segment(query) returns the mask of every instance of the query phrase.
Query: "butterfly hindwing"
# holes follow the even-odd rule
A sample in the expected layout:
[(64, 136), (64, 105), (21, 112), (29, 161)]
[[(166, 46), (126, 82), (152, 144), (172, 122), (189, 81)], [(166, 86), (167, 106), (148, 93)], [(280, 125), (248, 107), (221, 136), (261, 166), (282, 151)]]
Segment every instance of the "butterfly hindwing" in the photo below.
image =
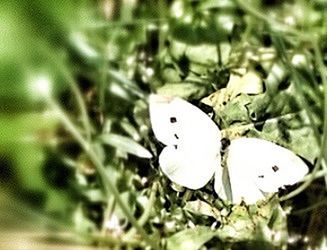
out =
[(292, 151), (265, 140), (254, 138), (240, 138), (238, 139), (232, 140), (228, 150), (227, 163), (233, 197), (233, 202), (237, 201), (242, 197), (248, 203), (252, 203), (254, 202), (249, 202), (261, 197), (263, 193), (268, 193), (277, 192), (278, 189), (286, 185), (291, 185), (301, 180), (308, 171), (307, 165), (297, 156)]
[(204, 186), (211, 178), (216, 169), (220, 162), (220, 157), (213, 157), (205, 159), (199, 157), (193, 152), (189, 152), (189, 150), (181, 148), (180, 149), (173, 146), (166, 146), (162, 151), (159, 157), (159, 163), (162, 170), (165, 175), (172, 181), (182, 186), (192, 189), (198, 189)]

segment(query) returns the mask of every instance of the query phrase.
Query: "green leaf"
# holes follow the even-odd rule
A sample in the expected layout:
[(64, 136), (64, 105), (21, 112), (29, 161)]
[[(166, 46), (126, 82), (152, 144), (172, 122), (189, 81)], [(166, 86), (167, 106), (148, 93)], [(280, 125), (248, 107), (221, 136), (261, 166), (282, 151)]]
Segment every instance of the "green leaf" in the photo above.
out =
[[(307, 112), (299, 105), (295, 99), (295, 93), (292, 84), (288, 88), (282, 91), (278, 91), (271, 96), (271, 92), (265, 92), (261, 94), (254, 95), (242, 94), (232, 98), (229, 93), (229, 88), (221, 89), (216, 92), (207, 98), (203, 99), (204, 102), (212, 106), (219, 119), (217, 122), (222, 130), (224, 128), (224, 135), (231, 139), (237, 138), (241, 136), (255, 137), (271, 141), (291, 150), (313, 163), (319, 154), (320, 150), (317, 143), (314, 132), (309, 120)], [(316, 112), (311, 114), (316, 120), (316, 124), (319, 124), (320, 116)]]
[(207, 87), (203, 85), (187, 82), (183, 82), (181, 83), (168, 83), (161, 87), (157, 89), (157, 93), (162, 95), (175, 96), (180, 97), (184, 99), (198, 99), (204, 96), (207, 92)]
[(143, 91), (139, 88), (137, 84), (129, 79), (122, 73), (121, 72), (109, 69), (108, 71), (108, 75), (114, 80), (118, 82), (120, 85), (131, 93), (139, 97), (144, 98), (145, 95), (144, 95)]
[[(217, 231), (217, 237), (224, 242), (252, 242), (263, 243), (268, 242), (277, 246), (281, 246), (286, 244), (287, 229), (285, 212), (282, 209), (276, 196), (272, 196), (269, 202), (258, 202), (257, 204), (248, 206), (238, 205), (233, 206), (228, 216), (222, 220), (222, 226)], [(277, 232), (278, 237), (275, 236)]]
[(294, 114), (288, 114), (266, 120), (261, 130), (262, 131), (255, 130), (251, 130), (247, 136), (253, 136), (268, 140), (274, 142), (291, 150), (313, 163), (316, 158), (319, 154), (320, 150), (314, 135), (312, 128), (311, 128), (305, 111), (301, 111)]
[(208, 227), (203, 226), (199, 226), (191, 229), (186, 229), (177, 233), (167, 239), (167, 249), (170, 250), (185, 250), (183, 249), (192, 250), (196, 250), (200, 248), (200, 247), (211, 239), (217, 234)]
[(240, 241), (249, 240), (254, 238), (255, 229), (255, 225), (252, 221), (246, 207), (238, 205), (234, 205), (232, 209), (231, 213), (228, 215), (227, 220), (223, 225), (217, 232), (217, 236), (223, 241), (228, 241), (235, 242)]
[(136, 142), (132, 139), (131, 138), (115, 134), (109, 133), (111, 134), (104, 134), (99, 137), (99, 138), (103, 143), (114, 147), (117, 149), (133, 155), (137, 156), (141, 158), (152, 158), (152, 154), (145, 148)]
[(220, 216), (219, 210), (213, 206), (212, 206), (206, 202), (200, 200), (197, 200), (193, 201), (188, 201), (184, 207), (184, 209), (191, 212), (195, 214), (209, 216), (211, 216), (219, 220), (221, 219)]

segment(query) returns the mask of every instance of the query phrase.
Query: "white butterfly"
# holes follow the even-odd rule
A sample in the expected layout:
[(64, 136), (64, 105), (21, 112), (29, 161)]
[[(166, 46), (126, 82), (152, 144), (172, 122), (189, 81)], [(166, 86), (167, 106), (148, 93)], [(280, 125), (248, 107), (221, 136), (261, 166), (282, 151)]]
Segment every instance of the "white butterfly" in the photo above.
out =
[(264, 199), (267, 193), (277, 192), (280, 187), (294, 184), (302, 179), (308, 172), (308, 167), (302, 160), (291, 151), (266, 140), (251, 138), (241, 138), (232, 140), (227, 149), (226, 162), (227, 168), (221, 167), (221, 132), (214, 122), (204, 113), (195, 106), (180, 98), (157, 95), (152, 94), (149, 99), (150, 118), (153, 131), (157, 139), (166, 145), (159, 157), (159, 164), (164, 174), (172, 181), (182, 186), (192, 189), (199, 189), (208, 183), (215, 174), (215, 182), (214, 187), (219, 197), (237, 204), (243, 201), (248, 204), (253, 204), (259, 200)]

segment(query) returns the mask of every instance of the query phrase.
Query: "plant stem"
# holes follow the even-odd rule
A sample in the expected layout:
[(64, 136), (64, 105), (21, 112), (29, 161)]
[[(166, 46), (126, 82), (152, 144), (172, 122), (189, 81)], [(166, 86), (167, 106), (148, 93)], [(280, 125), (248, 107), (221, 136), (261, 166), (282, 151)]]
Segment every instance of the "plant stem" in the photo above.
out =
[(107, 202), (107, 206), (104, 212), (103, 220), (102, 225), (101, 234), (104, 238), (106, 235), (106, 226), (105, 228), (106, 221), (110, 220), (111, 217), (113, 213), (115, 206), (115, 200), (113, 196), (109, 197)]
[[(140, 226), (142, 226), (146, 223), (150, 216), (152, 211), (155, 200), (156, 195), (158, 188), (158, 183), (155, 182), (152, 186), (150, 194), (149, 201), (143, 213), (139, 219), (138, 222)], [(131, 228), (126, 234), (124, 238), (125, 239), (130, 239), (136, 233), (135, 228)]]
[(325, 199), (327, 198), (323, 199), (312, 205), (303, 209), (298, 210), (294, 211), (292, 211), (292, 214), (295, 215), (299, 215), (310, 212), (310, 211), (318, 208), (318, 207), (327, 205), (327, 199)]
[(86, 138), (89, 143), (91, 139), (91, 134), (92, 130), (91, 125), (87, 111), (87, 109), (82, 95), (77, 85), (77, 84), (71, 74), (58, 58), (55, 57), (53, 53), (50, 53), (48, 49), (45, 45), (40, 43), (39, 47), (44, 53), (51, 61), (54, 65), (56, 69), (57, 68), (69, 85), (76, 99), (77, 104), (80, 111), (81, 119), (83, 125)]
[[(324, 106), (323, 104), (324, 109), (323, 122), (323, 133), (321, 141), (321, 153), (320, 157), (322, 158), (322, 169), (327, 170), (326, 162), (327, 160), (327, 155), (326, 151), (327, 143), (327, 80), (326, 75), (327, 77), (327, 71), (324, 65), (323, 60), (319, 46), (317, 40), (315, 39), (313, 43), (313, 46), (315, 54), (315, 58), (322, 81), (323, 85), (324, 101)], [(327, 173), (324, 177), (325, 181), (325, 186), (327, 190)]]
[(310, 179), (315, 179), (320, 178), (326, 175), (327, 175), (327, 169), (322, 169), (324, 170), (320, 170), (314, 173), (313, 172), (305, 176), (302, 181), (306, 181)]

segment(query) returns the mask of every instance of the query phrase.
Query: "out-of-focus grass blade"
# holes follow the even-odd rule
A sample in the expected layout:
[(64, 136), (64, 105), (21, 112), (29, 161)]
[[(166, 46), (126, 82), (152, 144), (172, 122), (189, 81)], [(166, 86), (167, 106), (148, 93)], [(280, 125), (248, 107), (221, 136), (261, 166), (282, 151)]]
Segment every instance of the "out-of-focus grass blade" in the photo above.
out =
[(132, 154), (141, 158), (151, 158), (152, 154), (145, 148), (136, 142), (132, 139), (128, 137), (110, 133), (111, 134), (104, 134), (99, 137), (99, 138), (103, 143), (114, 147), (118, 149), (126, 152), (130, 154)]
[(108, 75), (118, 82), (121, 83), (124, 88), (130, 91), (135, 95), (141, 98), (144, 98), (145, 96), (143, 92), (138, 88), (137, 84), (127, 78), (121, 73), (117, 71), (108, 69)]

